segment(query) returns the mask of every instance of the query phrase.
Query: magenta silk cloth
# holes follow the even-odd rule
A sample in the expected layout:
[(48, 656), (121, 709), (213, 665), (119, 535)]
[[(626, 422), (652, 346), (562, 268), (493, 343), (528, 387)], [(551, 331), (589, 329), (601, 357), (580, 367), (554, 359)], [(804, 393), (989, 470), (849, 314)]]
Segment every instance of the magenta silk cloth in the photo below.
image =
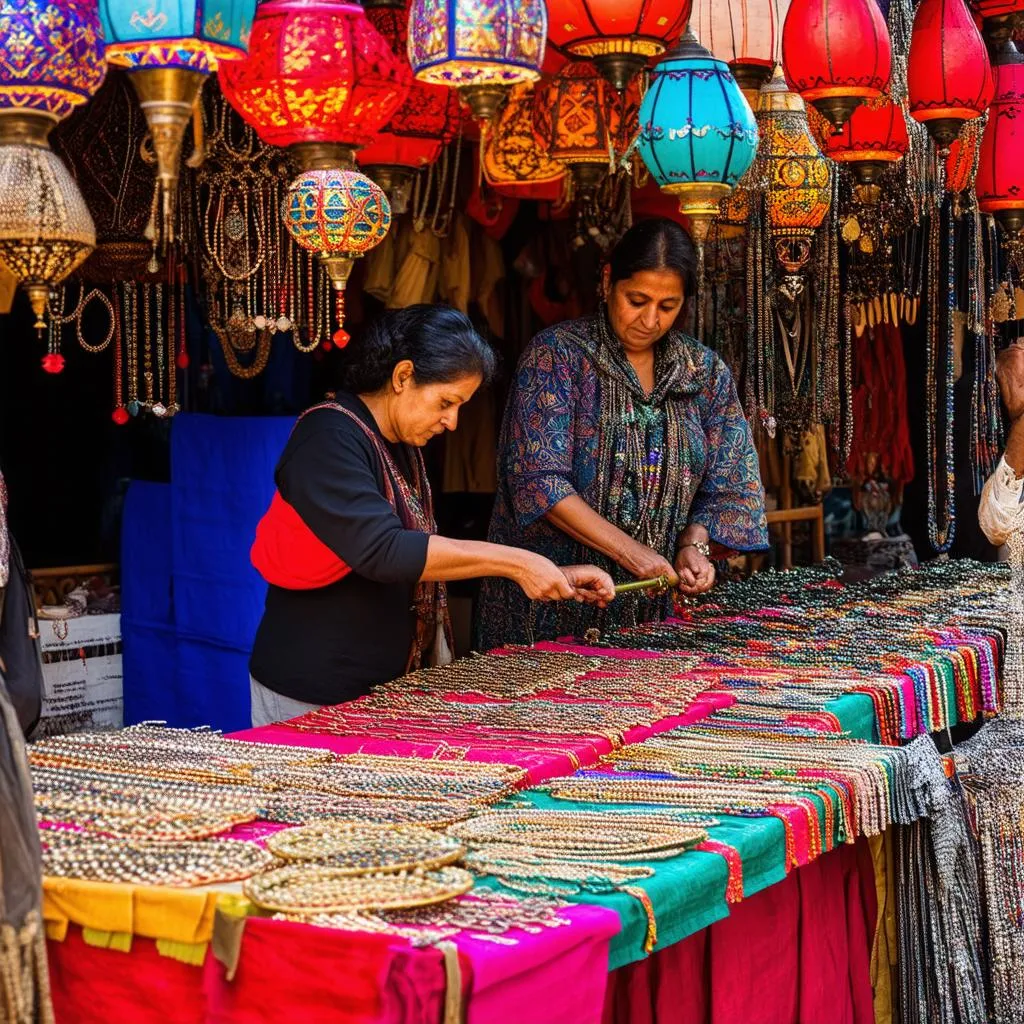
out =
[(603, 1024), (874, 1024), (870, 955), (877, 914), (873, 869), (867, 844), (863, 839), (854, 846), (844, 846), (820, 858), (748, 900), (730, 907), (730, 916), (647, 959), (614, 971), (609, 977)]

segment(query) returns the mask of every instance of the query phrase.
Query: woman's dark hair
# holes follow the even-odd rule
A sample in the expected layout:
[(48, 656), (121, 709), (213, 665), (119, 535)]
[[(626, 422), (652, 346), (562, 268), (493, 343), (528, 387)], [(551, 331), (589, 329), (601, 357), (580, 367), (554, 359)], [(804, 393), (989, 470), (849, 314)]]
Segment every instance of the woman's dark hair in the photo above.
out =
[(685, 295), (690, 298), (696, 290), (696, 254), (693, 243), (685, 230), (677, 222), (664, 218), (653, 218), (635, 223), (623, 236), (611, 252), (609, 259), (612, 283), (626, 279), (641, 271), (666, 269), (678, 272), (683, 280)]
[(385, 386), (398, 362), (409, 360), (413, 363), (416, 382), (420, 384), (448, 382), (470, 374), (480, 374), (485, 385), (491, 381), (496, 367), (496, 354), (474, 328), (467, 316), (451, 307), (440, 305), (418, 304), (385, 313), (368, 325), (364, 332), (346, 350), (341, 376), (342, 387), (357, 394), (373, 393)]

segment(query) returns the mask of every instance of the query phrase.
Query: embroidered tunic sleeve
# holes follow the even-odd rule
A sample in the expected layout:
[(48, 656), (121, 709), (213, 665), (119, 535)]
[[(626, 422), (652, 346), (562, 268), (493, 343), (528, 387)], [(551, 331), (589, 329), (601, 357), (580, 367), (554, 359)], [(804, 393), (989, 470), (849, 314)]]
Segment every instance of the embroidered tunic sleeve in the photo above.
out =
[(709, 408), (704, 424), (707, 453), (706, 468), (691, 509), (690, 522), (703, 525), (715, 542), (735, 551), (763, 550), (768, 547), (768, 538), (764, 496), (757, 456), (748, 422), (743, 413), (731, 373), (720, 359), (716, 358), (707, 388)]
[(574, 441), (574, 373), (576, 360), (571, 359), (565, 346), (541, 334), (526, 350), (519, 363), (508, 410), (507, 437), (502, 471), (509, 484), (513, 509), (520, 526), (527, 526), (541, 518), (560, 501), (577, 493), (573, 475)]
[(1017, 479), (1013, 469), (1001, 458), (999, 464), (984, 486), (979, 507), (979, 523), (988, 540), (997, 547), (1004, 544), (1012, 530), (1024, 528), (1024, 507), (1021, 503), (1024, 479)]

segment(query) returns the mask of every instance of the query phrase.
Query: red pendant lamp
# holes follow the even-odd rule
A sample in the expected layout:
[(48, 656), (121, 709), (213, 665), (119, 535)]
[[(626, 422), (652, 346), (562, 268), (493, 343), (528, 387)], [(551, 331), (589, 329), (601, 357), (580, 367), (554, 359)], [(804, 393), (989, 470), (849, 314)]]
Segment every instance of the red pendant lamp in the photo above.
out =
[(408, 63), (397, 58), (358, 4), (341, 0), (267, 0), (256, 11), (247, 59), (222, 64), (218, 72), (224, 96), (267, 144), (289, 148), (301, 170), (353, 167), (353, 152), (369, 143), (405, 101), (413, 78)]
[(618, 91), (624, 91), (630, 80), (654, 57), (664, 52), (678, 41), (690, 19), (692, 0), (548, 0), (548, 33), (551, 43), (578, 58), (589, 58)]
[(858, 106), (840, 131), (829, 134), (824, 140), (824, 156), (849, 167), (857, 183), (862, 186), (875, 186), (867, 194), (878, 197), (877, 184), (884, 170), (901, 159), (909, 149), (909, 136), (903, 109), (885, 96), (867, 101)]
[[(359, 164), (389, 195), (398, 212), (404, 208), (403, 198), (416, 171), (435, 162), (440, 156), (443, 146), (452, 140), (458, 132), (462, 116), (457, 93), (449, 88), (418, 81), (414, 78), (405, 101), (388, 123), (358, 155)], [(384, 38), (399, 61), (407, 63), (408, 10), (404, 7), (378, 7), (367, 8), (367, 18)]]
[(989, 110), (989, 117), (981, 142), (976, 180), (978, 206), (983, 212), (993, 214), (1008, 237), (1016, 237), (1024, 226), (1024, 57), (1013, 48), (1012, 56), (1007, 50), (1004, 61), (995, 66), (995, 96)]
[(921, 0), (916, 11), (910, 45), (907, 76), (910, 115), (923, 124), (940, 149), (947, 150), (964, 123), (981, 116), (991, 101), (993, 89), (988, 53), (983, 39), (963, 0)]
[(783, 28), (782, 43), (782, 61), (789, 86), (816, 109), (837, 129), (841, 128), (861, 101), (877, 98), (888, 87), (891, 71), (891, 44), (887, 24), (875, 0), (792, 0)]

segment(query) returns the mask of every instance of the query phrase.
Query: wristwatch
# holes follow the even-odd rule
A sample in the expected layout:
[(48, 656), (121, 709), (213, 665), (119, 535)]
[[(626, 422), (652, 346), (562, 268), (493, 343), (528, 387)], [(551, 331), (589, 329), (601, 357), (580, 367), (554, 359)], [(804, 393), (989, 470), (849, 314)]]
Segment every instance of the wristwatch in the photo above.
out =
[(677, 554), (683, 550), (690, 547), (694, 548), (699, 551), (702, 555), (709, 560), (711, 559), (711, 549), (708, 543), (701, 541), (694, 541), (680, 545), (677, 549)]

